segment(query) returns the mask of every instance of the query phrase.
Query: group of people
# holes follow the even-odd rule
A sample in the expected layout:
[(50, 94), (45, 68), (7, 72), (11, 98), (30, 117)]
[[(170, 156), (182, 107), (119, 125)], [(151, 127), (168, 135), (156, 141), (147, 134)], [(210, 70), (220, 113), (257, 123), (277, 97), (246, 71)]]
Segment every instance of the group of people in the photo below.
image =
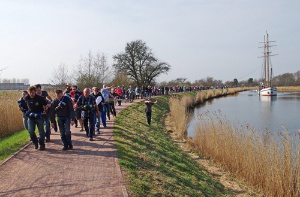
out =
[[(47, 91), (41, 90), (41, 84), (28, 87), (28, 91), (23, 91), (22, 96), (18, 101), (19, 108), (23, 113), (23, 122), (24, 126), (28, 131), (31, 139), (36, 149), (45, 150), (45, 142), (50, 142), (51, 126), (56, 133), (59, 129), (63, 146), (62, 150), (68, 150), (73, 149), (73, 146), (71, 138), (71, 125), (76, 127), (81, 126), (81, 131), (86, 130), (86, 135), (92, 142), (96, 133), (100, 134), (100, 118), (104, 128), (106, 125), (106, 117), (110, 120), (110, 114), (116, 117), (115, 102), (116, 98), (121, 106), (121, 96), (118, 92), (118, 88), (111, 88), (111, 92), (104, 84), (102, 90), (96, 87), (90, 88), (85, 88), (82, 92), (78, 90), (77, 85), (67, 86), (67, 90), (55, 89), (55, 99), (51, 98)], [(148, 124), (150, 125), (151, 121), (151, 106), (158, 101), (152, 102), (148, 98), (145, 102), (146, 106), (146, 111), (145, 109)], [(38, 128), (39, 138), (37, 136), (35, 132), (36, 127)]]

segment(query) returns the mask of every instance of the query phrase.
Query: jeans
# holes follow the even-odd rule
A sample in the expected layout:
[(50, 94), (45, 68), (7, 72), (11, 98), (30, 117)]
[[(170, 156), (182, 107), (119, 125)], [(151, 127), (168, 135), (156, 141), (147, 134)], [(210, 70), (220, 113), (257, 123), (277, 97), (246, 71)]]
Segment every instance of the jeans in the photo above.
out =
[[(28, 130), (31, 140), (34, 144), (38, 144), (39, 143), (41, 147), (45, 147), (45, 135), (44, 126), (44, 122), (43, 118), (35, 118), (37, 119), (32, 118), (28, 118)], [(39, 140), (37, 137), (35, 133), (35, 127), (37, 124), (39, 135)]]
[(113, 116), (116, 116), (115, 103), (114, 102), (110, 102), (109, 105), (110, 111)]
[(102, 107), (101, 118), (103, 126), (106, 127), (106, 111), (107, 109), (106, 104), (103, 104)]
[(95, 115), (95, 123), (96, 131), (99, 132), (100, 130), (100, 118), (102, 113), (100, 111), (98, 116)]
[(95, 113), (96, 112), (92, 111), (90, 112), (89, 113), (88, 117), (84, 117), (83, 122), (84, 127), (86, 131), (87, 136), (90, 137), (91, 140), (93, 137), (94, 132), (95, 128)]
[(67, 146), (72, 145), (71, 137), (70, 124), (71, 121), (69, 117), (58, 117), (58, 125), (60, 132), (60, 136), (63, 143), (64, 147), (69, 147)]
[(25, 129), (28, 130), (28, 118), (23, 111), (23, 124)]
[(45, 130), (45, 134), (46, 138), (50, 138), (51, 131), (50, 124), (50, 117), (45, 117), (45, 115), (43, 119), (44, 119)]
[(147, 121), (150, 126), (151, 123), (151, 112), (146, 112)]

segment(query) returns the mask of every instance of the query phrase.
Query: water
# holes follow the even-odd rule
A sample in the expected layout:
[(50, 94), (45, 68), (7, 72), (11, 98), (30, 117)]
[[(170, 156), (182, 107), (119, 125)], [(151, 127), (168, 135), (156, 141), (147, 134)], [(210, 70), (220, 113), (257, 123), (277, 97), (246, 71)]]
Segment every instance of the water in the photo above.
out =
[(225, 118), (231, 122), (237, 122), (243, 125), (249, 124), (259, 130), (268, 130), (272, 132), (289, 130), (288, 132), (300, 132), (300, 92), (278, 92), (277, 97), (262, 97), (258, 96), (256, 91), (247, 91), (245, 92), (241, 92), (236, 95), (218, 98), (208, 101), (199, 107), (195, 109), (192, 120), (190, 122), (188, 129), (188, 135), (193, 136), (196, 125), (200, 123), (196, 116), (207, 112), (211, 113), (220, 111), (222, 115), (227, 117)]

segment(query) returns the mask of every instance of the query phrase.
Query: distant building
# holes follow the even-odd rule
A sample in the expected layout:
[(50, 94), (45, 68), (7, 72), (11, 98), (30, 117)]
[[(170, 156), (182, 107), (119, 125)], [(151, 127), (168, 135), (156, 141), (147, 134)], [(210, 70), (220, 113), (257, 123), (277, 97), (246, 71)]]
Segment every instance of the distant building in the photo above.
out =
[(0, 83), (0, 90), (27, 90), (29, 86), (30, 85), (26, 85), (23, 83)]

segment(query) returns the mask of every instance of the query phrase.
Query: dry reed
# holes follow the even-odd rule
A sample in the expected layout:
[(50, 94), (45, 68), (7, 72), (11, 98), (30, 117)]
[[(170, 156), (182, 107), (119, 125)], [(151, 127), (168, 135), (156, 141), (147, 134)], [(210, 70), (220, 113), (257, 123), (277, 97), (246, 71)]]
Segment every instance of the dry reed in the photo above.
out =
[(18, 107), (17, 100), (22, 96), (22, 92), (0, 92), (0, 101), (1, 99), (0, 106), (1, 111), (0, 122), (0, 138), (2, 138), (12, 134), (16, 132), (17, 131), (23, 130), (24, 128), (22, 120), (22, 113), (19, 109)]
[(298, 91), (299, 93), (300, 89), (300, 86), (283, 86), (279, 87), (276, 87), (278, 91), (282, 92), (286, 91), (289, 92), (293, 91), (297, 92)]
[(238, 127), (236, 123), (231, 123), (217, 113), (211, 114), (207, 112), (198, 116), (201, 122), (197, 127), (195, 136), (191, 143), (194, 148), (202, 155), (208, 157), (217, 163), (260, 191), (265, 196), (300, 196), (300, 143), (299, 134), (283, 133), (274, 134), (267, 131), (263, 132), (258, 132), (252, 127), (248, 125)]
[(191, 95), (187, 95), (181, 98), (179, 98), (174, 97), (170, 98), (170, 112), (172, 120), (177, 120), (173, 122), (179, 137), (181, 138), (185, 138), (187, 136), (187, 132), (188, 124), (190, 118), (189, 107), (193, 105), (194, 101), (193, 97)]
[[(195, 136), (191, 141), (191, 145), (202, 155), (211, 159), (224, 168), (236, 175), (239, 179), (243, 180), (254, 187), (265, 196), (300, 196), (300, 137), (299, 133), (292, 134), (287, 132), (273, 133), (267, 131), (259, 132), (253, 127), (249, 125), (241, 125), (237, 123), (231, 123), (224, 118), (216, 111), (212, 116), (208, 112), (199, 116), (200, 122), (197, 128)], [(179, 136), (186, 138), (188, 122), (190, 117), (188, 106), (192, 106), (190, 97), (185, 100), (186, 95), (181, 98), (170, 98), (170, 111), (174, 125)], [(221, 91), (215, 90), (201, 91), (196, 94), (194, 103), (198, 104), (222, 95), (234, 94), (241, 91), (246, 90), (246, 88), (233, 88)]]

